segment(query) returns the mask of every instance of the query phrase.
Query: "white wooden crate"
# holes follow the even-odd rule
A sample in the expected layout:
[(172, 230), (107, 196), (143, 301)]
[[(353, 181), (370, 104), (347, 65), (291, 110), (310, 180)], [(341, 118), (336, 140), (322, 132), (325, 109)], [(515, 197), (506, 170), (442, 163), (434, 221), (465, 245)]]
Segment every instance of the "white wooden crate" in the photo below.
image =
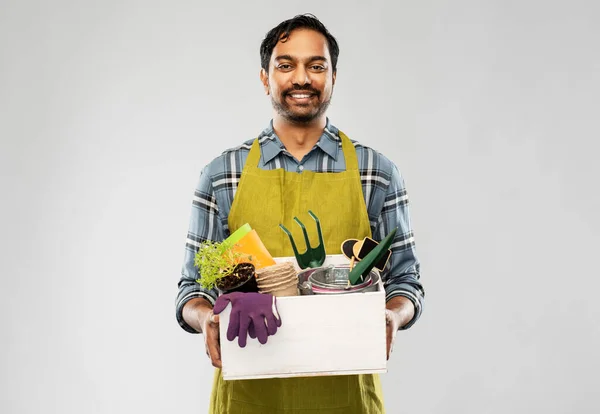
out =
[[(260, 344), (257, 339), (248, 338), (246, 348), (240, 348), (236, 339), (231, 342), (226, 339), (226, 334), (231, 306), (222, 312), (220, 318), (221, 353), (223, 369), (222, 374), (225, 380), (326, 375), (342, 375), (366, 373), (386, 373), (386, 349), (385, 294), (381, 281), (377, 292), (372, 292), (332, 295), (313, 295), (277, 298), (278, 310), (281, 316), (282, 325), (274, 336), (270, 336), (266, 344)], [(342, 255), (327, 256), (325, 265), (333, 264), (337, 265), (348, 264), (348, 260)], [(291, 261), (295, 262), (295, 258), (277, 258), (276, 261)]]

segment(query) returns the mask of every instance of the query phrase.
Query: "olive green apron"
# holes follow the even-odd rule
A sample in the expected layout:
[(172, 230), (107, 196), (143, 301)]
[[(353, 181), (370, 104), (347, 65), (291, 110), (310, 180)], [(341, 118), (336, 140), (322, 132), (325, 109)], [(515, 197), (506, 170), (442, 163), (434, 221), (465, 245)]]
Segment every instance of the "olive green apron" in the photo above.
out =
[[(320, 220), (327, 254), (340, 254), (341, 243), (348, 238), (362, 238), (371, 235), (369, 220), (363, 195), (356, 151), (350, 140), (340, 132), (347, 170), (339, 173), (288, 172), (283, 169), (263, 170), (258, 168), (261, 153), (259, 143), (255, 140), (248, 156), (232, 206), (228, 220), (229, 228), (233, 231), (247, 222), (255, 229), (268, 250), (274, 257), (293, 256), (288, 236), (278, 227), (281, 222), (292, 232), (300, 251), (304, 250), (303, 236), (300, 227), (292, 220), (295, 215), (307, 226), (312, 246), (318, 245), (316, 225), (307, 212), (311, 209)], [(216, 369), (210, 405), (210, 413), (257, 414), (311, 413), (334, 414), (376, 414), (384, 412), (382, 392), (378, 375), (367, 374), (355, 375), (223, 381), (221, 371)], [(281, 329), (285, 329), (285, 319), (283, 325)]]

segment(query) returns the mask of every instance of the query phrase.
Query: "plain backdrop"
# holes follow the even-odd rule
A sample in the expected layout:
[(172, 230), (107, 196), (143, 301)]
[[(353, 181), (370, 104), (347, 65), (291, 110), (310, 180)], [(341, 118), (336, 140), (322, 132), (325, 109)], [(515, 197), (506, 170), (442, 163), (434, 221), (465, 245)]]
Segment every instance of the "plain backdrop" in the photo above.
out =
[(184, 333), (175, 320), (174, 307), (193, 191), (201, 168), (223, 150), (255, 136), (268, 124), (272, 108), (259, 83), (259, 44), (269, 29), (298, 13), (315, 13), (338, 39), (341, 49), (337, 82), (328, 117), (348, 135), (384, 153), (398, 165), (406, 181), (427, 303), (421, 321), (400, 335), (383, 381), (388, 413), (599, 413), (597, 373), (600, 369), (600, 307), (597, 302), (600, 219), (598, 150), (600, 95), (600, 4), (596, 1), (489, 0), (353, 1), (133, 1), (1, 0), (0, 5), (0, 135), (1, 139), (0, 412), (9, 414), (206, 413), (212, 375), (201, 336)]

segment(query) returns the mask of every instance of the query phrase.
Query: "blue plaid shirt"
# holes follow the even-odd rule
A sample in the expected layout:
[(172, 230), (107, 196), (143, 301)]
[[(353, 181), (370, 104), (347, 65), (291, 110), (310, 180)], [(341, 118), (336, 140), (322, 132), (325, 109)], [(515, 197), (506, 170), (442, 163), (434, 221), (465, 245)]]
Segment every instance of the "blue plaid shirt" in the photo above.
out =
[[(408, 199), (403, 180), (396, 166), (383, 155), (368, 147), (352, 141), (356, 149), (364, 197), (368, 212), (373, 239), (380, 241), (394, 228), (398, 228), (391, 250), (392, 254), (388, 265), (382, 274), (387, 300), (397, 296), (403, 296), (411, 300), (415, 307), (415, 316), (403, 329), (412, 326), (422, 313), (424, 290), (420, 281), (419, 262), (415, 254), (415, 243), (409, 215)], [(193, 262), (200, 243), (206, 240), (221, 241), (229, 236), (228, 216), (246, 159), (254, 138), (235, 148), (229, 149), (215, 159), (202, 170), (194, 195), (190, 221), (185, 248), (185, 254), (176, 302), (176, 317), (182, 328), (189, 332), (196, 333), (183, 319), (182, 310), (186, 302), (197, 297), (203, 297), (213, 304), (218, 296), (217, 290), (205, 290), (196, 281), (200, 277)], [(338, 129), (327, 121), (323, 134), (310, 152), (299, 163), (287, 150), (275, 133), (271, 125), (259, 135), (261, 154), (259, 168), (267, 170), (283, 168), (287, 171), (300, 173), (304, 170), (335, 173), (346, 170)]]

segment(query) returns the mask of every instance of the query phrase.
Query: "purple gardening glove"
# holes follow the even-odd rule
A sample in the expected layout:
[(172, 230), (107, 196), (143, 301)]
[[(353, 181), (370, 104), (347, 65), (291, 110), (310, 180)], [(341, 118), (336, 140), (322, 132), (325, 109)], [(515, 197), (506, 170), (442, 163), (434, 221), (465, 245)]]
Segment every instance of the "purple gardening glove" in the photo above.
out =
[(248, 333), (253, 338), (257, 338), (261, 344), (266, 344), (268, 336), (276, 334), (277, 329), (281, 324), (281, 320), (276, 307), (276, 298), (270, 294), (233, 292), (228, 294), (221, 295), (217, 300), (213, 309), (213, 314), (220, 314), (226, 307), (230, 301), (232, 308), (227, 333), (227, 340), (232, 341), (238, 336), (238, 343), (241, 348), (246, 347), (247, 337)]

